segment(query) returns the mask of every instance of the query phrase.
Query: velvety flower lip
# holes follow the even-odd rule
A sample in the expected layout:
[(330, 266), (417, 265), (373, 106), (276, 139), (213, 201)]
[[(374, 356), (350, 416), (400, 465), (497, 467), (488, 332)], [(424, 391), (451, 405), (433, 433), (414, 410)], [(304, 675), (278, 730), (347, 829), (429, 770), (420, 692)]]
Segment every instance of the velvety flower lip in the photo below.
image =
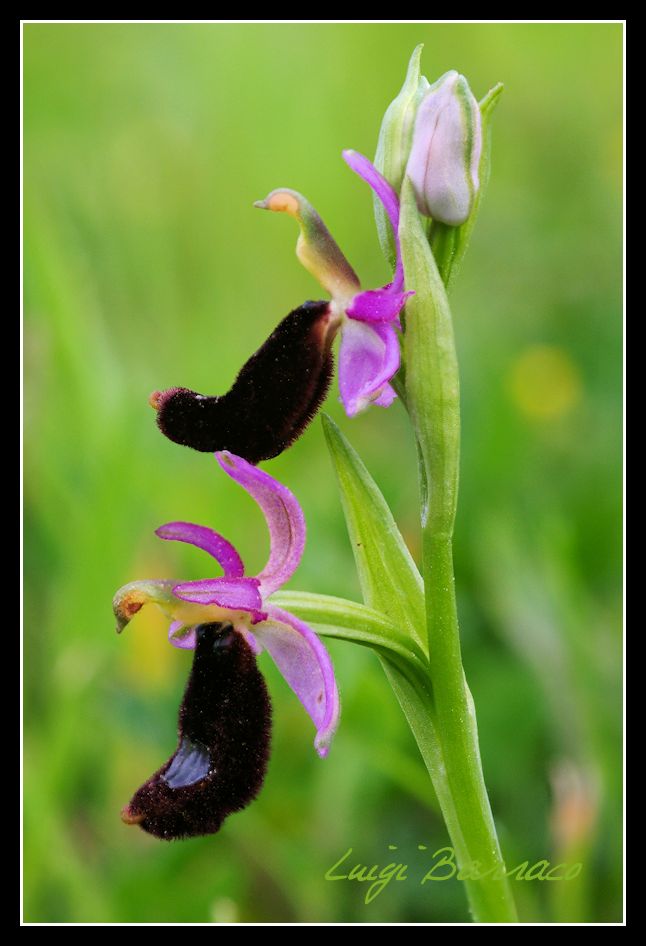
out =
[(330, 350), (338, 322), (329, 301), (305, 301), (282, 319), (270, 336), (242, 367), (229, 391), (223, 395), (207, 396), (185, 387), (174, 387), (151, 393), (149, 402), (156, 412), (157, 425), (162, 433), (173, 442), (203, 452), (228, 450), (254, 464), (277, 456), (300, 436), (313, 418), (327, 393), (333, 372), (333, 358)]
[(255, 203), (259, 208), (288, 213), (296, 219), (301, 230), (297, 246), (298, 258), (332, 296), (332, 306), (340, 316), (341, 343), (339, 357), (339, 383), (341, 399), (347, 414), (352, 417), (370, 405), (387, 406), (397, 397), (390, 381), (399, 369), (400, 353), (396, 328), (400, 328), (399, 315), (411, 291), (404, 291), (404, 273), (398, 238), (399, 200), (393, 188), (364, 155), (352, 150), (345, 150), (342, 155), (350, 168), (367, 182), (381, 202), (391, 224), (396, 248), (396, 264), (392, 282), (378, 289), (362, 290), (353, 270), (312, 205), (298, 192), (286, 189), (272, 191), (265, 200)]
[(263, 512), (269, 530), (270, 548), (268, 561), (257, 576), (245, 576), (243, 562), (235, 548), (219, 534), (207, 527), (180, 521), (164, 524), (155, 533), (161, 538), (191, 544), (212, 556), (222, 568), (224, 576), (202, 580), (174, 582), (169, 580), (132, 582), (116, 593), (114, 609), (120, 631), (144, 604), (155, 603), (169, 620), (169, 640), (174, 646), (193, 650), (197, 645), (197, 626), (216, 623), (231, 625), (256, 654), (266, 649), (314, 722), (316, 729), (315, 747), (320, 756), (325, 756), (338, 722), (340, 708), (339, 697), (331, 661), (326, 649), (314, 632), (295, 616), (272, 605), (268, 597), (287, 582), (300, 563), (305, 543), (306, 527), (302, 509), (291, 491), (268, 474), (233, 453), (222, 451), (214, 454), (221, 469), (247, 491)]
[(196, 643), (191, 670), (178, 715), (178, 745), (172, 756), (140, 786), (120, 814), (124, 823), (136, 826), (159, 839), (169, 841), (216, 833), (229, 815), (247, 806), (261, 789), (267, 768), (271, 737), (271, 701), (253, 652), (241, 634), (235, 632), (231, 623), (200, 624), (195, 630)]

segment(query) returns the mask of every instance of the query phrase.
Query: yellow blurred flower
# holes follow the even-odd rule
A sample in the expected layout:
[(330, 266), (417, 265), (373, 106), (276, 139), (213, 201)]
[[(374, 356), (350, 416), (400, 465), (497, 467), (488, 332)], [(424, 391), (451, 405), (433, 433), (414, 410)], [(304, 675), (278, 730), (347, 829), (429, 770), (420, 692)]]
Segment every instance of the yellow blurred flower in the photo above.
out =
[(520, 353), (511, 365), (507, 379), (509, 391), (512, 399), (521, 412), (532, 419), (541, 420), (549, 420), (562, 416), (574, 408), (581, 401), (583, 387), (579, 369), (566, 351), (556, 346), (542, 345), (532, 345)]

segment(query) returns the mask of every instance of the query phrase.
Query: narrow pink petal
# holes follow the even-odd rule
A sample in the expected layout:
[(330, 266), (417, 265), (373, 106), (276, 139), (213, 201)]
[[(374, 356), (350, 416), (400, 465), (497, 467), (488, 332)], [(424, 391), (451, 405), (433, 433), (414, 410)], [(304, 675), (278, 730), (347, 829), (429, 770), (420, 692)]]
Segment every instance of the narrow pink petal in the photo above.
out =
[(408, 297), (415, 293), (411, 291), (399, 293), (391, 291), (389, 286), (382, 289), (368, 290), (358, 293), (353, 299), (350, 305), (346, 310), (346, 314), (350, 317), (357, 320), (370, 323), (379, 322), (385, 323), (390, 322), (395, 322)]
[(173, 593), (176, 597), (186, 601), (207, 605), (214, 605), (235, 611), (246, 611), (254, 614), (261, 611), (262, 601), (259, 591), (259, 581), (254, 578), (217, 578), (179, 583), (173, 587)]
[(351, 149), (347, 149), (341, 154), (350, 168), (369, 184), (383, 205), (391, 223), (394, 233), (397, 234), (399, 223), (399, 202), (395, 190), (366, 157), (357, 151)]
[(301, 560), (305, 543), (306, 528), (302, 510), (294, 495), (287, 488), (265, 472), (252, 465), (245, 460), (227, 451), (216, 452), (216, 458), (224, 471), (244, 488), (259, 505), (266, 519), (270, 535), (270, 555), (267, 563), (259, 575), (260, 592), (264, 599), (287, 582), (296, 569)]
[(205, 551), (218, 561), (224, 572), (224, 576), (228, 578), (235, 578), (244, 576), (244, 566), (242, 560), (233, 545), (216, 532), (207, 527), (186, 522), (177, 521), (168, 523), (159, 527), (156, 531), (156, 535), (162, 539), (179, 541), (190, 544)]
[(169, 627), (168, 638), (170, 643), (177, 648), (194, 650), (196, 645), (196, 636), (194, 628), (186, 629), (188, 633), (176, 636), (180, 630), (185, 625), (180, 621), (173, 621)]
[(404, 285), (404, 277), (398, 233), (399, 221), (399, 201), (395, 190), (365, 156), (353, 150), (346, 150), (342, 152), (344, 159), (351, 169), (366, 181), (376, 194), (384, 207), (391, 223), (396, 249), (396, 267), (392, 285), (393, 292), (401, 292)]
[(396, 330), (392, 325), (381, 323), (368, 324), (364, 322), (348, 319), (343, 323), (338, 370), (341, 398), (348, 417), (354, 416), (373, 402), (385, 406), (379, 400), (384, 387), (397, 372), (400, 362), (400, 351)]
[(319, 756), (324, 757), (328, 754), (330, 741), (337, 727), (340, 711), (340, 702), (331, 659), (326, 649), (318, 637), (307, 625), (291, 614), (271, 605), (267, 605), (268, 620), (255, 626), (254, 632), (259, 641), (268, 652), (314, 722), (317, 732), (314, 744)]

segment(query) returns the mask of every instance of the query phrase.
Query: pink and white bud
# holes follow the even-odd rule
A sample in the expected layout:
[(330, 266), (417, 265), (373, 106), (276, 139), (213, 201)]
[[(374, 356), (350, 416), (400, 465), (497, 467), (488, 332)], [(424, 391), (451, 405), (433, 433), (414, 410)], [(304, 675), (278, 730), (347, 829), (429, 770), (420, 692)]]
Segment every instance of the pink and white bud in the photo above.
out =
[(471, 212), (479, 186), (478, 172), (482, 146), (481, 115), (479, 106), (463, 76), (453, 70), (448, 72), (429, 88), (417, 111), (412, 147), (406, 172), (414, 187), (418, 206), (421, 213), (445, 224), (457, 226), (465, 222)]

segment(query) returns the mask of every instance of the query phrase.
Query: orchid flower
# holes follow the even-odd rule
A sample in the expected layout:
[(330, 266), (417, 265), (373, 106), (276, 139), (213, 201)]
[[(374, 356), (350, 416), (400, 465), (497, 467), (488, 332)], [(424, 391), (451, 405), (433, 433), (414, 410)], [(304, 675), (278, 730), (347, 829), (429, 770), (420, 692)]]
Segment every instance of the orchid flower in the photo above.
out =
[(351, 150), (345, 150), (343, 156), (348, 165), (369, 184), (382, 204), (392, 226), (396, 250), (396, 265), (392, 281), (382, 288), (362, 291), (358, 278), (315, 209), (301, 194), (290, 189), (273, 190), (263, 201), (256, 202), (256, 207), (289, 214), (296, 219), (301, 230), (297, 246), (298, 258), (332, 296), (331, 308), (341, 333), (339, 360), (339, 385), (341, 397), (347, 415), (353, 417), (372, 403), (387, 408), (397, 396), (390, 382), (400, 367), (400, 349), (396, 328), (400, 327), (399, 314), (411, 292), (404, 291), (404, 274), (398, 238), (399, 202), (395, 191), (365, 156)]
[[(193, 670), (180, 715), (180, 741), (174, 756), (139, 790), (121, 815), (129, 823), (137, 823), (159, 837), (181, 837), (217, 830), (225, 815), (249, 802), (262, 785), (268, 747), (269, 713), (258, 710), (264, 705), (263, 685), (254, 680), (255, 656), (266, 649), (316, 726), (315, 747), (320, 757), (326, 757), (339, 717), (340, 703), (330, 656), (316, 634), (302, 620), (272, 604), (269, 597), (291, 578), (302, 557), (305, 540), (305, 521), (299, 502), (284, 485), (238, 456), (225, 451), (215, 454), (220, 467), (252, 496), (265, 516), (270, 536), (269, 561), (256, 577), (246, 576), (241, 556), (227, 540), (208, 527), (185, 522), (170, 522), (155, 531), (160, 538), (188, 543), (210, 554), (223, 569), (223, 576), (203, 580), (178, 582), (170, 580), (135, 581), (118, 590), (113, 603), (119, 633), (145, 604), (156, 604), (169, 620), (169, 641), (176, 647), (196, 650)], [(251, 694), (247, 701), (258, 718), (255, 742), (247, 730), (233, 739), (228, 731), (202, 731), (209, 714), (219, 715), (223, 699), (220, 690), (231, 686), (230, 677), (242, 681), (232, 697), (239, 705), (234, 706), (227, 697), (224, 713), (236, 726), (245, 714), (245, 692)], [(250, 770), (237, 793), (222, 789), (222, 782), (233, 763), (240, 765), (237, 753), (250, 751)], [(229, 654), (233, 672), (222, 669), (225, 655)], [(223, 761), (220, 751), (223, 746), (232, 760)], [(216, 675), (221, 682), (218, 686), (207, 681)], [(190, 785), (190, 795), (176, 797), (175, 791), (186, 793)], [(207, 702), (195, 709), (196, 700)]]
[(398, 241), (399, 201), (393, 188), (365, 157), (353, 151), (343, 152), (347, 164), (369, 184), (383, 205), (392, 227), (397, 260), (392, 282), (379, 289), (362, 291), (355, 273), (312, 205), (298, 192), (287, 189), (275, 190), (255, 207), (285, 212), (296, 218), (301, 229), (296, 251), (301, 261), (331, 295), (332, 300), (307, 301), (287, 315), (258, 350), (245, 363), (227, 394), (208, 397), (181, 386), (153, 392), (149, 401), (157, 413), (157, 423), (162, 433), (174, 442), (205, 452), (229, 451), (255, 464), (278, 455), (298, 438), (315, 415), (327, 393), (333, 369), (331, 346), (338, 329), (342, 335), (339, 358), (339, 388), (346, 413), (352, 417), (369, 405), (389, 406), (397, 395), (390, 382), (400, 367), (400, 352), (397, 331), (400, 312), (411, 292), (404, 291), (404, 275)]

